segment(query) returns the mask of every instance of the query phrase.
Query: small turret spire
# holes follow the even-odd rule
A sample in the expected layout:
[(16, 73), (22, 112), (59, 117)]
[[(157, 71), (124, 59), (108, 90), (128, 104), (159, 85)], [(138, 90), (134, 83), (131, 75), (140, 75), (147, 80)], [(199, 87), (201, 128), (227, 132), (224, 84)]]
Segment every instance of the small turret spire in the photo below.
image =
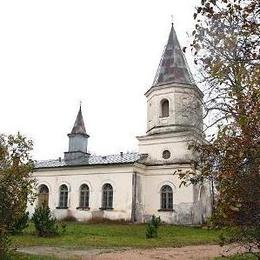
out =
[(89, 155), (87, 152), (88, 140), (89, 136), (86, 132), (85, 126), (82, 114), (81, 107), (81, 101), (78, 113), (73, 127), (71, 133), (68, 134), (69, 140), (69, 147), (68, 152), (64, 152), (64, 159), (67, 160), (73, 160), (77, 159), (84, 158)]
[(83, 117), (81, 109), (81, 102), (80, 100), (80, 105), (79, 109), (74, 125), (72, 129), (71, 134), (81, 134), (85, 135), (87, 134), (86, 131)]
[(174, 31), (173, 16), (172, 19), (170, 34), (169, 33), (168, 41), (162, 56), (155, 78), (152, 86), (164, 85), (163, 84), (171, 83), (190, 84), (194, 84), (194, 81), (189, 69), (188, 65), (179, 43), (175, 30)]

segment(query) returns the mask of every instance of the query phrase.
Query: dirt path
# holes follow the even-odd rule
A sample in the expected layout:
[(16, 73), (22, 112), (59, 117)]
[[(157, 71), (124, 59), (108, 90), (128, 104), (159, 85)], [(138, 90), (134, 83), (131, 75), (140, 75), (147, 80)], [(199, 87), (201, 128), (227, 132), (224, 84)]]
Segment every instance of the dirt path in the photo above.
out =
[(234, 247), (231, 251), (227, 253), (225, 247), (224, 249), (217, 245), (202, 245), (198, 246), (189, 246), (178, 248), (165, 248), (143, 249), (97, 249), (75, 250), (71, 249), (58, 247), (46, 247), (40, 246), (20, 248), (18, 251), (23, 253), (39, 255), (51, 256), (55, 256), (64, 259), (108, 260), (148, 260), (152, 259), (161, 260), (171, 260), (175, 259), (182, 260), (197, 259), (201, 260), (206, 259), (212, 259), (217, 256), (234, 254), (238, 252), (242, 254), (242, 250)]

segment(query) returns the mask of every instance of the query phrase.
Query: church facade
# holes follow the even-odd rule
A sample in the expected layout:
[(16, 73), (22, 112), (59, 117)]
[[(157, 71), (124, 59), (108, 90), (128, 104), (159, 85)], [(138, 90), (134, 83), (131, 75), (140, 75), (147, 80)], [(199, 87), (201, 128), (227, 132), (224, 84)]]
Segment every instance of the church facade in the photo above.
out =
[(104, 156), (91, 155), (87, 152), (89, 136), (86, 131), (81, 109), (80, 108), (72, 130), (68, 135), (69, 139), (69, 150), (64, 153), (64, 157), (56, 160), (37, 161), (33, 175), (37, 180), (37, 185), (38, 198), (33, 205), (27, 206), (31, 215), (37, 205), (47, 204), (57, 218), (74, 217), (81, 221), (87, 221), (94, 218), (106, 218), (114, 220), (122, 220), (136, 222), (145, 222), (153, 215), (160, 216), (163, 222), (177, 224), (198, 224), (204, 222), (211, 212), (210, 193), (209, 185), (200, 185), (180, 186), (179, 171), (190, 171), (195, 155), (188, 148), (189, 143), (193, 141), (204, 142), (202, 130), (202, 104), (203, 94), (195, 84), (177, 38), (173, 25), (172, 25), (167, 44), (163, 53), (154, 82), (151, 87), (145, 94), (147, 101), (147, 131), (145, 135), (137, 137), (139, 144), (139, 151), (135, 153), (122, 153)]

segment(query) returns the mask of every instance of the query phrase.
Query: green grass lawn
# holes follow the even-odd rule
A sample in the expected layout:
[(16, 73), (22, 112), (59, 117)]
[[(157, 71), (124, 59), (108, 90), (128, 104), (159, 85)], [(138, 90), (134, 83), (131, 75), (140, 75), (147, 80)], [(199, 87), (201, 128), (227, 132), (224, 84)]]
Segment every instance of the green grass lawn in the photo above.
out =
[(47, 246), (55, 246), (75, 248), (82, 248), (91, 247), (100, 248), (123, 247), (148, 248), (159, 247), (178, 247), (187, 245), (210, 244), (216, 244), (218, 241), (218, 237), (221, 231), (203, 229), (199, 227), (188, 227), (169, 225), (161, 225), (159, 228), (159, 237), (155, 239), (146, 239), (145, 235), (146, 225), (126, 224), (99, 224), (73, 223), (72, 222), (65, 224), (67, 225), (66, 232), (58, 237), (50, 238), (40, 238), (35, 235), (34, 228), (32, 224), (26, 229), (22, 235), (12, 236), (12, 240), (15, 245), (19, 247), (28, 246), (38, 246), (42, 245)]
[(14, 253), (9, 256), (8, 260), (59, 260), (59, 258), (52, 256), (47, 256), (31, 255), (19, 253)]

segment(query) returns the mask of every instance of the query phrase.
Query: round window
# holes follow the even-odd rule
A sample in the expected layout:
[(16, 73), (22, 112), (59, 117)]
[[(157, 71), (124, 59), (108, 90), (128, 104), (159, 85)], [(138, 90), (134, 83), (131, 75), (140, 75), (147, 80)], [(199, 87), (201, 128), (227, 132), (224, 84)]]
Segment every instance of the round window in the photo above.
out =
[(162, 157), (165, 159), (169, 159), (171, 155), (171, 154), (169, 150), (164, 150), (162, 154)]

